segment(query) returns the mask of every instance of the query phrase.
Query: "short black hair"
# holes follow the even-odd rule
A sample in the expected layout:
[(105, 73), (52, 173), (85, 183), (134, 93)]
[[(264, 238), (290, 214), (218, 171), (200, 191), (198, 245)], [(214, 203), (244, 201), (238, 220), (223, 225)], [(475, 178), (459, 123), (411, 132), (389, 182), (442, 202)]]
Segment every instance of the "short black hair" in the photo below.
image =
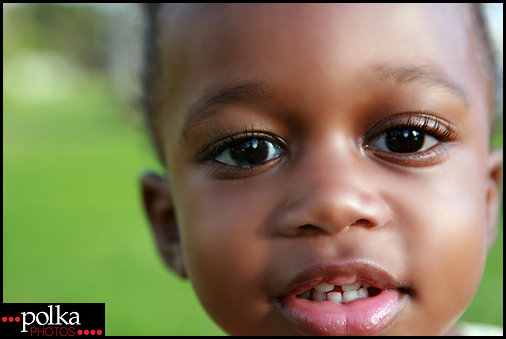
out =
[(163, 166), (166, 166), (163, 155), (155, 135), (155, 129), (153, 125), (154, 105), (154, 92), (153, 87), (155, 77), (161, 74), (160, 63), (157, 55), (156, 40), (158, 36), (158, 25), (157, 14), (162, 3), (141, 3), (145, 18), (144, 22), (143, 43), (143, 56), (141, 68), (141, 90), (140, 107), (143, 118), (143, 125), (155, 150), (159, 160)]
[[(159, 52), (157, 48), (156, 41), (158, 37), (158, 20), (157, 15), (162, 4), (158, 3), (141, 3), (145, 18), (143, 38), (143, 47), (144, 51), (143, 56), (141, 76), (142, 91), (140, 102), (143, 118), (144, 126), (156, 151), (159, 159), (164, 166), (166, 165), (163, 156), (160, 143), (156, 136), (156, 127), (154, 124), (156, 92), (154, 86), (156, 77), (160, 76), (161, 72), (161, 64), (158, 58)], [(495, 50), (492, 41), (487, 25), (486, 18), (484, 14), (484, 7), (482, 3), (470, 3), (471, 14), (474, 24), (476, 37), (478, 41), (479, 55), (482, 58), (479, 61), (485, 69), (493, 82), (493, 90), (494, 108), (497, 104), (497, 96), (496, 89), (500, 87), (501, 78), (498, 69)], [(495, 115), (493, 111), (489, 114)]]

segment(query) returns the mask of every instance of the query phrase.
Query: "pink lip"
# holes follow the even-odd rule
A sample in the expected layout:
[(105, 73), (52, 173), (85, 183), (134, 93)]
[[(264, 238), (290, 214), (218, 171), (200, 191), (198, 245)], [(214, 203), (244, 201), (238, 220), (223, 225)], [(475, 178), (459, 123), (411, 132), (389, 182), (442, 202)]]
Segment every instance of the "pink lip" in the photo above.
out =
[[(406, 289), (400, 281), (379, 265), (368, 261), (354, 261), (343, 264), (327, 263), (328, 264), (313, 265), (299, 274), (290, 282), (282, 295), (276, 299), (275, 306), (280, 313), (297, 329), (305, 334), (314, 335), (372, 335), (380, 333), (390, 325), (406, 304), (408, 295)], [(318, 302), (296, 297), (296, 295), (324, 282), (337, 285), (347, 284), (355, 281), (361, 281), (383, 290), (377, 295), (363, 299), (359, 299), (343, 304), (339, 304), (328, 301)]]

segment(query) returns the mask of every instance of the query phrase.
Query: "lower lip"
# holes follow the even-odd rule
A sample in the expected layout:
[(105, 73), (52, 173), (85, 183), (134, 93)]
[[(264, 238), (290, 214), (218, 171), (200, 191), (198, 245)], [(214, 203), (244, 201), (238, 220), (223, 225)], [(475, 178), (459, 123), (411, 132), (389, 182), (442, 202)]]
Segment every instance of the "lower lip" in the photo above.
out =
[(280, 303), (280, 311), (296, 328), (309, 335), (328, 335), (341, 336), (346, 335), (350, 336), (355, 335), (374, 335), (383, 331), (392, 323), (396, 316), (405, 306), (407, 294), (397, 289), (388, 289), (375, 296), (356, 300), (345, 304), (339, 304), (328, 301), (321, 302), (308, 300), (297, 297), (283, 297), (279, 299)]

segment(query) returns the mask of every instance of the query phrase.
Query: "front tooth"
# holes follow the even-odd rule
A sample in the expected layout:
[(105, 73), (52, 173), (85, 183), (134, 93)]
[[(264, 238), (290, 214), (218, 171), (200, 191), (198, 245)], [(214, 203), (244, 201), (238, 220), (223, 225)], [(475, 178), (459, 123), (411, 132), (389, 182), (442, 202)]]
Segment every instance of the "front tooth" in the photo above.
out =
[(367, 288), (360, 288), (357, 292), (358, 298), (367, 298), (369, 295)]
[(311, 300), (316, 301), (325, 301), (326, 299), (326, 293), (324, 292), (316, 291), (318, 290), (314, 289), (312, 291), (312, 296)]
[(327, 300), (330, 301), (337, 303), (341, 303), (342, 301), (342, 296), (340, 292), (329, 292), (331, 293), (327, 293)]
[(330, 285), (325, 283), (321, 283), (321, 284), (315, 287), (316, 290), (320, 292), (329, 292), (333, 290), (334, 289), (334, 285)]
[(362, 283), (360, 282), (354, 282), (354, 283), (343, 285), (342, 286), (342, 290), (345, 291), (357, 291), (360, 287)]
[(346, 291), (344, 292), (343, 293), (343, 302), (349, 302), (359, 298), (358, 295), (358, 291)]

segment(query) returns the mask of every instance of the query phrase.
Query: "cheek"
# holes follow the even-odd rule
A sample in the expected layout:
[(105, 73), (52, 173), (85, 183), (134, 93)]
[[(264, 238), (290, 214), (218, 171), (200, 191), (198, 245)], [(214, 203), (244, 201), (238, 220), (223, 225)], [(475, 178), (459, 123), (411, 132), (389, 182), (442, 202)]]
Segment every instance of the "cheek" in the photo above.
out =
[[(476, 205), (476, 199), (467, 199), (463, 196), (455, 197), (450, 200), (441, 199), (438, 205), (435, 200), (429, 207), (426, 215), (422, 216), (417, 223), (420, 227), (416, 228), (412, 235), (413, 239), (409, 243), (413, 253), (411, 257), (418, 264), (414, 266), (421, 268), (417, 272), (413, 272), (412, 277), (424, 282), (423, 288), (438, 290), (438, 286), (450, 288), (452, 294), (466, 294), (466, 291), (475, 290), (480, 280), (484, 265), (484, 260), (486, 256), (485, 245), (485, 233), (483, 225), (485, 221), (480, 207)], [(435, 286), (427, 286), (428, 283)]]
[(268, 218), (271, 202), (267, 197), (272, 196), (258, 189), (247, 193), (235, 181), (201, 180), (196, 176), (186, 181), (189, 185), (183, 190), (189, 194), (179, 194), (178, 221), (181, 225), (181, 230), (186, 268), (197, 295), (204, 307), (217, 323), (229, 333), (249, 333), (255, 333), (259, 330), (255, 321), (268, 313), (269, 309), (262, 279), (270, 257), (268, 243), (268, 230), (265, 225)]
[(457, 320), (469, 305), (477, 290), (484, 270), (486, 255), (486, 207), (482, 184), (479, 179), (481, 175), (475, 170), (462, 171), (457, 168), (449, 168), (450, 175), (433, 176), (425, 182), (419, 180), (412, 189), (416, 193), (410, 199), (406, 199), (409, 203), (399, 203), (405, 213), (401, 213), (403, 220), (402, 225), (406, 227), (402, 232), (405, 240), (405, 252), (409, 258), (409, 271), (410, 281), (416, 293), (413, 298), (413, 310), (419, 310), (423, 316), (418, 316), (413, 325), (421, 329), (428, 328), (443, 330)]

